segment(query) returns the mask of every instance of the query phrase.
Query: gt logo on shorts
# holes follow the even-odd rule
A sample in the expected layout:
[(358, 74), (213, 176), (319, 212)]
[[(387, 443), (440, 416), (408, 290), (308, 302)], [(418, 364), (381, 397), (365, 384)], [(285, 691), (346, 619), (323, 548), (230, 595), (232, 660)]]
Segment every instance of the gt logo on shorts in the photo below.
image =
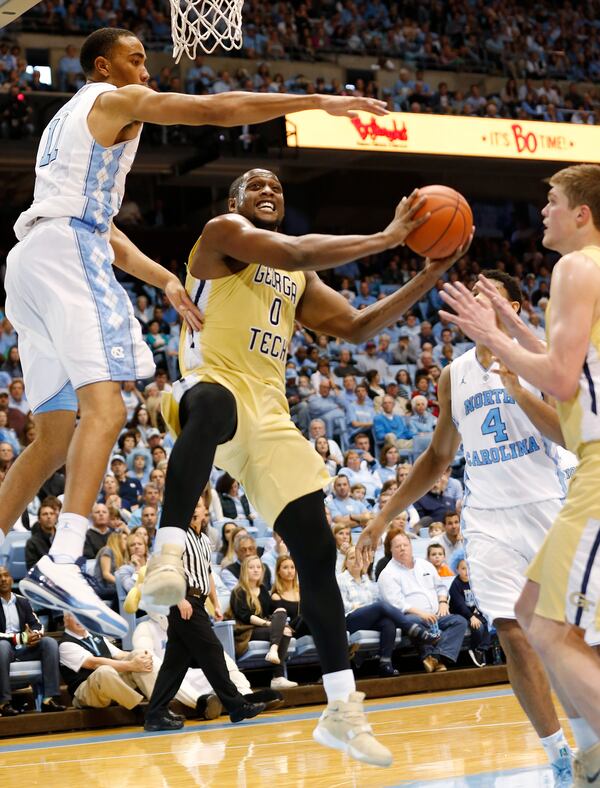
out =
[(594, 602), (587, 599), (582, 593), (578, 592), (572, 592), (569, 597), (569, 602), (573, 605), (578, 608), (582, 608), (586, 612), (590, 610), (594, 606)]
[(123, 359), (124, 357), (124, 350), (122, 346), (113, 346), (111, 349), (111, 356), (116, 359)]

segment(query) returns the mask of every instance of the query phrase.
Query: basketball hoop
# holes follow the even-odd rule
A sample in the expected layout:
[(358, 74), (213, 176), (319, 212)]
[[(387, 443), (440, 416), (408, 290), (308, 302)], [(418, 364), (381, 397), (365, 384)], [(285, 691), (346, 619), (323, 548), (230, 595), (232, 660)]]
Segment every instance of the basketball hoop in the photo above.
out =
[(242, 45), (242, 9), (244, 0), (170, 0), (173, 47), (173, 56), (177, 64), (184, 53), (192, 60), (196, 58), (198, 46), (205, 54), (210, 54), (219, 46), (226, 50), (240, 49)]

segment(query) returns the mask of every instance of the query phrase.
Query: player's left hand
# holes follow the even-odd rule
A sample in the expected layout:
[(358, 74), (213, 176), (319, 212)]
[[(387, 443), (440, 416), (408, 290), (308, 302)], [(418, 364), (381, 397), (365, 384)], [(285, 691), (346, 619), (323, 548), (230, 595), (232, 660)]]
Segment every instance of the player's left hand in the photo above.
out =
[(203, 314), (197, 307), (190, 298), (185, 289), (178, 279), (174, 278), (168, 282), (165, 288), (165, 293), (172, 305), (181, 316), (190, 330), (194, 331), (198, 331), (202, 330), (204, 323), (204, 318)]
[(470, 236), (463, 246), (457, 249), (455, 253), (446, 258), (434, 259), (430, 258), (426, 258), (425, 263), (426, 268), (434, 268), (439, 269), (439, 273), (443, 273), (462, 258), (468, 251), (473, 240), (476, 228), (473, 226)]
[(474, 341), (484, 344), (494, 332), (498, 330), (496, 324), (496, 312), (487, 298), (476, 298), (460, 281), (453, 284), (446, 283), (440, 293), (441, 299), (454, 310), (456, 314), (439, 309), (440, 316), (458, 325), (464, 333)]
[(493, 357), (493, 361), (497, 364), (489, 371), (500, 376), (500, 378), (504, 387), (512, 398), (516, 400), (519, 393), (522, 389), (518, 376), (506, 367), (502, 361), (495, 357)]
[(367, 112), (374, 115), (381, 116), (390, 114), (385, 102), (377, 99), (371, 98), (348, 96), (332, 96), (320, 95), (320, 107), (332, 116), (340, 116), (353, 118), (358, 116), (358, 111)]

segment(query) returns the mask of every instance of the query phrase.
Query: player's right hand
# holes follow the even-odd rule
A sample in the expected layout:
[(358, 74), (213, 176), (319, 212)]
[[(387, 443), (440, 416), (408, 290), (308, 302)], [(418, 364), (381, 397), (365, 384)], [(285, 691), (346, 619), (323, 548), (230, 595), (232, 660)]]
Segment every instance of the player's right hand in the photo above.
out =
[(389, 237), (389, 248), (393, 248), (404, 243), (409, 234), (428, 220), (431, 214), (429, 212), (416, 220), (415, 215), (418, 211), (425, 203), (425, 198), (420, 196), (417, 188), (407, 197), (403, 197), (397, 206), (393, 220), (384, 231), (384, 234)]
[(355, 554), (359, 567), (368, 568), (372, 562), (375, 552), (377, 549), (382, 535), (385, 530), (386, 524), (378, 515), (362, 530), (355, 548)]
[(359, 111), (367, 112), (373, 115), (382, 116), (389, 114), (389, 110), (387, 109), (386, 102), (372, 98), (348, 96), (331, 96), (319, 95), (321, 109), (325, 110), (329, 114), (333, 116), (356, 117)]

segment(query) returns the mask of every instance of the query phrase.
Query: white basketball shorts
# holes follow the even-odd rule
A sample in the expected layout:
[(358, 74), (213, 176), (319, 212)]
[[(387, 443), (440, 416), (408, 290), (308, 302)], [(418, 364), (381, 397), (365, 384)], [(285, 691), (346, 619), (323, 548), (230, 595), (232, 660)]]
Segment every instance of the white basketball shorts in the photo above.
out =
[(62, 409), (77, 410), (75, 389), (95, 382), (143, 379), (154, 375), (154, 364), (151, 350), (144, 341), (128, 295), (116, 280), (112, 268), (114, 254), (107, 235), (91, 231), (88, 225), (73, 219), (49, 219), (39, 221), (22, 241), (11, 250), (7, 258), (6, 289), (6, 314), (17, 332), (27, 399), (36, 413)]
[(499, 509), (477, 509), (466, 506), (462, 511), (462, 528), (470, 577), (470, 583), (480, 609), (491, 621), (498, 619), (516, 619), (514, 608), (526, 582), (525, 572), (529, 564), (540, 549), (548, 532), (564, 503), (560, 498)]

